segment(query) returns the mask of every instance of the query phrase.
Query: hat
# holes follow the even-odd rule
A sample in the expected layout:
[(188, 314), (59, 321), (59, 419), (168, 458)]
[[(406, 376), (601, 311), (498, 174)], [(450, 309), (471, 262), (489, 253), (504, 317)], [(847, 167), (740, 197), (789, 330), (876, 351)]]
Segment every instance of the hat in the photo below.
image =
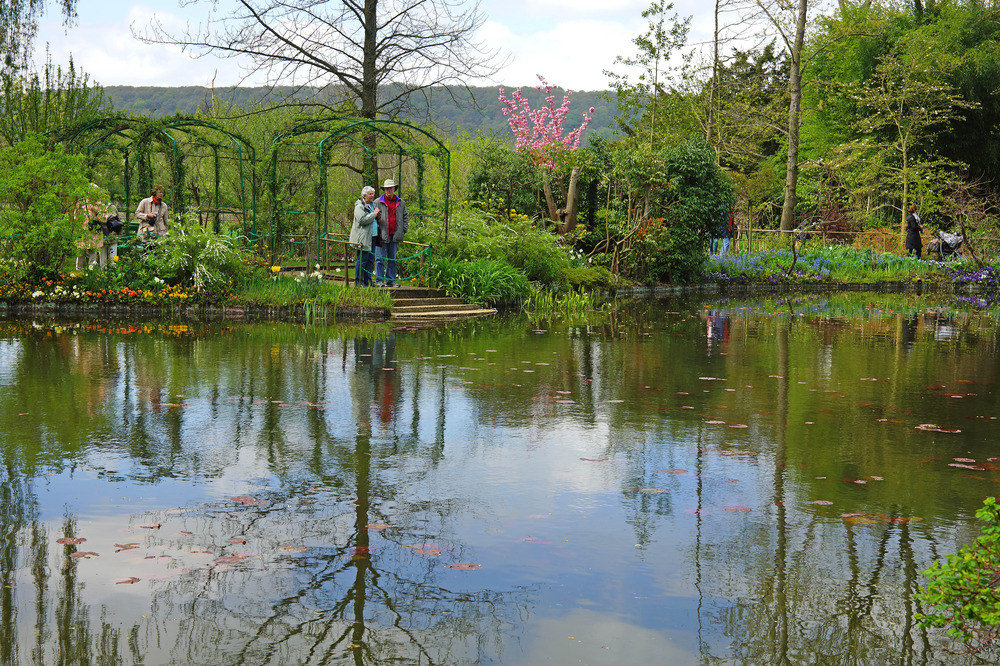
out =
[(397, 186), (394, 180), (390, 178), (391, 179), (386, 179), (383, 184), (383, 189), (391, 188), (395, 188)]

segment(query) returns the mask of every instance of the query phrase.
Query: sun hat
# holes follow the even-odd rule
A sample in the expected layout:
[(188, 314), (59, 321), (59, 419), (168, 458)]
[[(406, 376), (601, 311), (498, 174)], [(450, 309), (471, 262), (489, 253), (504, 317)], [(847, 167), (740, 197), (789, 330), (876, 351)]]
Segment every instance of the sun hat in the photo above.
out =
[(383, 189), (391, 188), (395, 188), (397, 186), (394, 180), (390, 178), (385, 180), (383, 185)]

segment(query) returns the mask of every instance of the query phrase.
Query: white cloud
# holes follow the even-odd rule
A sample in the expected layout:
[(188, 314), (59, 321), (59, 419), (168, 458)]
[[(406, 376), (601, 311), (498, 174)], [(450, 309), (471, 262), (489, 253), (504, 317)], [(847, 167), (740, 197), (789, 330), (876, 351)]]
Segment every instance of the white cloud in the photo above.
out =
[[(538, 73), (557, 85), (577, 90), (606, 89), (608, 82), (602, 71), (613, 68), (615, 56), (633, 54), (632, 40), (647, 27), (640, 14), (649, 4), (648, 0), (623, 0), (613, 4), (603, 0), (486, 0), (482, 7), (488, 19), (478, 35), (489, 47), (498, 47), (511, 56), (509, 65), (490, 81), (471, 82), (481, 84), (536, 85)], [(55, 64), (66, 64), (71, 52), (76, 65), (102, 85), (206, 85), (229, 86), (242, 80), (238, 61), (210, 56), (195, 58), (174, 46), (146, 45), (133, 38), (130, 26), (145, 27), (154, 13), (167, 28), (179, 30), (190, 20), (194, 23), (206, 20), (207, 5), (199, 2), (184, 8), (167, 3), (156, 10), (124, 0), (104, 0), (98, 4), (79, 7), (81, 22), (65, 31), (58, 18), (43, 23), (38, 44), (40, 53), (48, 40)], [(711, 9), (696, 0), (676, 0), (676, 11), (682, 15), (694, 13), (701, 22), (711, 21)], [(221, 16), (227, 10), (224, 0), (217, 10)], [(705, 38), (701, 33), (692, 35), (692, 43)], [(36, 67), (42, 65), (43, 54), (36, 59)]]
[(517, 34), (505, 26), (490, 22), (485, 27), (480, 37), (491, 46), (504, 48), (512, 56), (510, 64), (494, 78), (501, 83), (514, 86), (537, 85), (537, 74), (543, 75), (548, 81), (561, 87), (577, 90), (599, 90), (607, 87), (607, 80), (602, 71), (612, 68), (615, 57), (624, 53), (632, 38), (632, 33), (623, 25), (611, 22), (579, 20), (559, 23), (546, 30)]

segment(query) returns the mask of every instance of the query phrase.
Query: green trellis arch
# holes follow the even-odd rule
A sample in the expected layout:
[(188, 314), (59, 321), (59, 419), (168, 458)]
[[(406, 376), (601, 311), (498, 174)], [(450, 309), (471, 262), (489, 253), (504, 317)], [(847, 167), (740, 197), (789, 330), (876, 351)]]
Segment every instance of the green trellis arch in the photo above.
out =
[[(323, 240), (331, 237), (331, 171), (337, 168), (346, 170), (351, 176), (336, 184), (343, 189), (345, 181), (355, 179), (378, 190), (382, 179), (391, 177), (402, 185), (401, 194), (406, 200), (412, 220), (434, 218), (442, 220), (445, 242), (448, 234), (450, 187), (450, 151), (437, 137), (423, 129), (401, 121), (324, 117), (299, 124), (277, 135), (270, 148), (270, 192), (271, 204), (270, 233), (272, 257), (277, 258), (294, 243), (294, 227), (301, 229), (315, 244), (315, 258), (325, 260), (327, 244)], [(429, 200), (425, 186), (429, 158), (436, 160), (441, 180), (440, 200)], [(295, 192), (290, 174), (296, 164), (300, 166), (307, 160), (311, 161), (312, 192), (304, 188), (305, 182), (298, 183), (302, 191)], [(360, 192), (360, 187), (355, 187), (348, 199), (352, 205)], [(305, 216), (306, 223), (293, 224), (294, 216)], [(345, 227), (341, 231), (350, 229), (345, 217), (340, 218)], [(342, 161), (331, 165), (334, 158)]]
[[(124, 213), (134, 210), (141, 198), (148, 196), (155, 184), (164, 184), (167, 200), (174, 212), (193, 210), (212, 218), (214, 231), (220, 232), (222, 215), (237, 215), (241, 222), (242, 234), (251, 241), (256, 240), (257, 198), (255, 173), (256, 165), (255, 150), (248, 141), (210, 122), (193, 117), (180, 115), (159, 119), (117, 115), (93, 120), (57, 131), (53, 137), (66, 144), (72, 152), (84, 154), (92, 180), (101, 181), (93, 173), (104, 169), (103, 176), (110, 182), (98, 182), (110, 190), (113, 198), (120, 198), (126, 206)], [(204, 177), (185, 183), (191, 162), (201, 169), (207, 158), (209, 167), (208, 188), (203, 188)], [(108, 152), (119, 155), (119, 162), (112, 164), (101, 161)], [(223, 173), (231, 174), (230, 188), (224, 192)], [(116, 165), (120, 165), (122, 175), (117, 180), (112, 174)]]

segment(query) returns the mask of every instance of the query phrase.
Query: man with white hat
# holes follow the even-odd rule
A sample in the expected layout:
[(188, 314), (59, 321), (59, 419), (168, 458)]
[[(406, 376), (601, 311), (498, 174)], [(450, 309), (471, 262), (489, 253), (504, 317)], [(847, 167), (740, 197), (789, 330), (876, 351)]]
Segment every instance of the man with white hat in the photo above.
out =
[(380, 217), (379, 234), (381, 238), (381, 246), (375, 249), (376, 284), (391, 287), (396, 287), (397, 270), (396, 261), (398, 246), (403, 239), (408, 227), (408, 213), (404, 201), (396, 195), (396, 182), (392, 179), (385, 179), (383, 186), (383, 194), (376, 202), (376, 208), (381, 211)]

